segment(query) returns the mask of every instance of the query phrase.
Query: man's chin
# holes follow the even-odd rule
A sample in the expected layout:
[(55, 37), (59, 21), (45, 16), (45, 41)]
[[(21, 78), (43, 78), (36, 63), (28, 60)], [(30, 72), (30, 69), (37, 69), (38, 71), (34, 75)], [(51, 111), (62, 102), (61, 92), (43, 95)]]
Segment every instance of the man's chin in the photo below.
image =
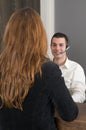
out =
[(62, 56), (60, 55), (62, 54), (57, 54), (53, 56), (57, 58)]
[(55, 59), (57, 59), (61, 58), (61, 56), (54, 56)]

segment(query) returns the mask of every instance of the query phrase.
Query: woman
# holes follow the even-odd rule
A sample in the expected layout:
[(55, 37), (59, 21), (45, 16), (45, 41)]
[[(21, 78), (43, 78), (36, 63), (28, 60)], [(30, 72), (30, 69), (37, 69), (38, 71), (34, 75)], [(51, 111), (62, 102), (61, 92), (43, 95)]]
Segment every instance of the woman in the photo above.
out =
[(46, 33), (44, 28), (40, 17), (36, 11), (30, 8), (25, 8), (23, 9), (17, 10), (17, 11), (13, 13), (8, 22), (4, 33), (2, 45), (2, 51), (0, 55), (0, 78), (1, 76), (0, 83), (0, 100), (1, 98), (0, 107), (1, 107), (0, 114), (0, 130), (20, 130), (18, 129), (25, 130), (55, 130), (57, 129), (54, 121), (54, 108), (56, 107), (58, 112), (62, 119), (67, 120), (65, 121), (70, 121), (74, 120), (77, 116), (78, 112), (78, 109), (76, 105), (73, 101), (65, 85), (64, 80), (61, 75), (61, 71), (59, 69), (57, 65), (50, 61), (49, 60), (46, 55), (47, 53), (47, 42)]

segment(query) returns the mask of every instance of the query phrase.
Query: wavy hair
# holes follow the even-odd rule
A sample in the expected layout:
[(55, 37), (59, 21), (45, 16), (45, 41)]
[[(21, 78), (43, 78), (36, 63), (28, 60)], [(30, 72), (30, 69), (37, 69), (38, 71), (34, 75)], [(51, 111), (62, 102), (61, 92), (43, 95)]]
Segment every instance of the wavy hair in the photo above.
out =
[(0, 100), (1, 98), (0, 104), (1, 108), (5, 105), (10, 108), (12, 107), (17, 108), (22, 110), (23, 107), (22, 106), (24, 100), (28, 93), (30, 88), (33, 84), (35, 79), (35, 75), (39, 72), (41, 76), (41, 67), (44, 62), (48, 61), (48, 59), (46, 55), (47, 53), (47, 47), (48, 47), (47, 43), (47, 39), (46, 32), (40, 17), (38, 13), (34, 10), (31, 8), (27, 8), (20, 9), (14, 12), (10, 18), (6, 26), (3, 38), (2, 45), (2, 50), (0, 56)]

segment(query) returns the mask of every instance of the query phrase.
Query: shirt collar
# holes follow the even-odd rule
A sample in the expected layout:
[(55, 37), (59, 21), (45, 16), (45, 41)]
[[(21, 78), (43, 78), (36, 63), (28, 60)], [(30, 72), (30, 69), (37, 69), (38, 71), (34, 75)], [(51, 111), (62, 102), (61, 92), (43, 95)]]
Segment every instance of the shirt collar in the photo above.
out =
[(60, 67), (68, 69), (69, 67), (69, 61), (68, 56), (67, 58), (64, 65), (63, 65)]

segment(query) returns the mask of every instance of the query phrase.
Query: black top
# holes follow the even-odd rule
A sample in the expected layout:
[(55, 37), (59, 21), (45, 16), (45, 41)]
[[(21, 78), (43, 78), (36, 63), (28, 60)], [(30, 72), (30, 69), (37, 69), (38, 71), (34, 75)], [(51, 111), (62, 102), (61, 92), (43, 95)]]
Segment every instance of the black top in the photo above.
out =
[(41, 79), (39, 75), (36, 75), (35, 80), (35, 82), (33, 86), (30, 90), (29, 93), (26, 98), (23, 105), (23, 111), (21, 111), (17, 109), (11, 108), (13, 109), (9, 109), (5, 107), (0, 110), (0, 130), (57, 130), (54, 120), (54, 106), (56, 107), (58, 112), (62, 119), (66, 120), (67, 121), (71, 121), (77, 117), (78, 111), (76, 104), (74, 103), (66, 86), (65, 86), (63, 77), (61, 76), (61, 72), (57, 65), (52, 62), (48, 62), (44, 64), (42, 68), (42, 73), (43, 75)]

